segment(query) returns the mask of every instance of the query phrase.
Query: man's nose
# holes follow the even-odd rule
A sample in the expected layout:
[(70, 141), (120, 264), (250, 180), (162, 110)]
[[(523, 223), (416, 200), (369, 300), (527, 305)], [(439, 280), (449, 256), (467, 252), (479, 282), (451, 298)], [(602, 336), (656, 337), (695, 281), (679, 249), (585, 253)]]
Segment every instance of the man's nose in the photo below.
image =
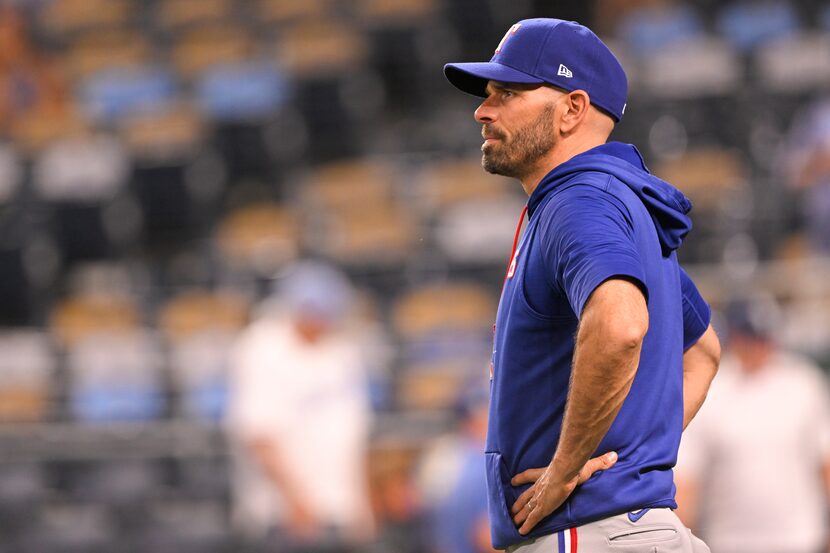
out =
[(477, 122), (482, 124), (487, 123), (491, 123), (495, 120), (496, 116), (495, 111), (491, 105), (490, 106), (486, 98), (474, 112), (474, 117)]

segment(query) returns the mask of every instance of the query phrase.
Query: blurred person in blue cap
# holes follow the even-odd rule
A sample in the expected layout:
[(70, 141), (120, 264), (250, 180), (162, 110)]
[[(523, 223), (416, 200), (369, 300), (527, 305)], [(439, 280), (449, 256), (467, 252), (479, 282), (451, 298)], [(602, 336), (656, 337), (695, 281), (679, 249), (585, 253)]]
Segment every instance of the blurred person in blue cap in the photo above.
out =
[(370, 415), (369, 401), (359, 343), (344, 328), (355, 295), (346, 277), (334, 267), (317, 261), (302, 261), (287, 270), (278, 281), (275, 296), (265, 302), (257, 319), (242, 333), (232, 355), (231, 393), (228, 428), (239, 449), (239, 462), (235, 476), (234, 519), (241, 530), (256, 543), (267, 543), (273, 550), (292, 552), (334, 552), (355, 551), (372, 536), (373, 524), (368, 497), (366, 461)]
[(829, 552), (827, 516), (830, 498), (830, 399), (826, 377), (816, 365), (806, 357), (787, 351), (776, 343), (775, 334), (780, 325), (777, 305), (771, 300), (737, 300), (726, 307), (727, 344), (720, 374), (711, 388), (708, 400), (683, 437), (677, 469), (677, 494), (681, 519), (698, 532), (717, 553), (824, 553)]
[(490, 543), (486, 503), (487, 493), (486, 484), (482, 476), (485, 470), (484, 449), (487, 426), (488, 394), (483, 381), (468, 383), (457, 403), (456, 410), (458, 421), (455, 431), (438, 439), (425, 454), (419, 477), (422, 493), (428, 506), (430, 534), (435, 553), (494, 553)]
[[(489, 515), (493, 547), (522, 553), (549, 552), (653, 551), (678, 552), (709, 551), (676, 517), (672, 469), (683, 429), (698, 411), (717, 368), (720, 347), (710, 323), (710, 310), (690, 278), (678, 265), (676, 251), (691, 228), (689, 200), (673, 186), (651, 175), (635, 146), (607, 140), (626, 110), (627, 76), (615, 56), (592, 31), (577, 23), (555, 19), (528, 19), (515, 23), (500, 41), (490, 62), (451, 63), (443, 67), (446, 78), (459, 89), (483, 99), (474, 114), (482, 133), (482, 165), (485, 171), (518, 179), (529, 198), (519, 224), (496, 318), (491, 374), (492, 381), (486, 453)], [(519, 242), (518, 238), (527, 214), (527, 226)]]

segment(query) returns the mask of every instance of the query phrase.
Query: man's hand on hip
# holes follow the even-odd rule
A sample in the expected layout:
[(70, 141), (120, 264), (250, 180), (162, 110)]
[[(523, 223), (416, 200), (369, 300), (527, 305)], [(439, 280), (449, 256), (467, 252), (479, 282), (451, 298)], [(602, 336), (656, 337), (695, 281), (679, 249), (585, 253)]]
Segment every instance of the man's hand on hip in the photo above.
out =
[(519, 533), (523, 535), (527, 534), (544, 518), (560, 507), (571, 494), (577, 486), (588, 480), (596, 471), (610, 469), (617, 461), (617, 452), (609, 452), (597, 457), (588, 460), (576, 477), (564, 482), (559, 475), (555, 474), (551, 465), (544, 468), (529, 469), (513, 477), (511, 484), (516, 486), (530, 483), (534, 484), (521, 494), (511, 509), (514, 524), (519, 528)]

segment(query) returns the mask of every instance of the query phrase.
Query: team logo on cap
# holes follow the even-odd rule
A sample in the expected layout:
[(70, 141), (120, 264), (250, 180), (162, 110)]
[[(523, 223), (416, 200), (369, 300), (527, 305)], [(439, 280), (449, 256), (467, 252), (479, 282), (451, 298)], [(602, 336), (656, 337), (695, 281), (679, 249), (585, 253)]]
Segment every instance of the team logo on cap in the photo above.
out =
[(574, 76), (573, 75), (570, 69), (563, 64), (560, 64), (558, 70), (557, 74), (558, 76), (562, 76), (567, 78), (571, 78)]
[(517, 32), (521, 26), (521, 23), (517, 23), (510, 27), (510, 28), (505, 34), (496, 48), (495, 53), (498, 54), (501, 50), (508, 38)]

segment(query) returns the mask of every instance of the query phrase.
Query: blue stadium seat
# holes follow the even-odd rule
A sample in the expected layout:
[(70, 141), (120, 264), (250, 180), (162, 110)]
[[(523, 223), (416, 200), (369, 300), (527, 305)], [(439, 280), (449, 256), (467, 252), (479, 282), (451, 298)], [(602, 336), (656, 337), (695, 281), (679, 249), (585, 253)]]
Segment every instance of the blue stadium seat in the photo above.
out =
[(137, 331), (123, 334), (96, 333), (86, 337), (68, 351), (68, 366), (71, 376), (69, 399), (70, 410), (79, 421), (90, 423), (103, 423), (115, 421), (144, 421), (158, 419), (165, 414), (166, 400), (161, 379), (161, 359), (157, 350), (158, 344), (148, 335)]
[(196, 96), (198, 104), (205, 114), (218, 121), (255, 120), (271, 116), (287, 99), (288, 85), (281, 74), (274, 65), (267, 63), (249, 62), (251, 63), (223, 64), (210, 67), (199, 76), (196, 83)]
[(217, 331), (202, 331), (181, 339), (171, 345), (171, 356), (170, 365), (179, 394), (179, 409), (184, 416), (211, 421), (219, 421), (224, 417), (228, 393), (227, 378), (228, 372), (229, 354), (235, 335), (230, 332)]
[(790, 2), (776, 1), (770, 1), (748, 2), (744, 1), (735, 3), (724, 8), (717, 17), (716, 25), (720, 34), (741, 51), (748, 52), (766, 42), (792, 34), (799, 29), (798, 13)]
[(175, 80), (166, 69), (156, 66), (137, 66), (102, 70), (93, 74), (80, 84), (80, 103), (83, 110), (93, 119), (105, 122), (117, 120), (137, 113), (161, 110), (172, 102), (177, 92)]
[(627, 47), (642, 54), (659, 51), (666, 47), (700, 37), (703, 33), (703, 25), (697, 13), (688, 6), (677, 5), (669, 7), (643, 8), (633, 10), (627, 13), (617, 28), (617, 34)]

